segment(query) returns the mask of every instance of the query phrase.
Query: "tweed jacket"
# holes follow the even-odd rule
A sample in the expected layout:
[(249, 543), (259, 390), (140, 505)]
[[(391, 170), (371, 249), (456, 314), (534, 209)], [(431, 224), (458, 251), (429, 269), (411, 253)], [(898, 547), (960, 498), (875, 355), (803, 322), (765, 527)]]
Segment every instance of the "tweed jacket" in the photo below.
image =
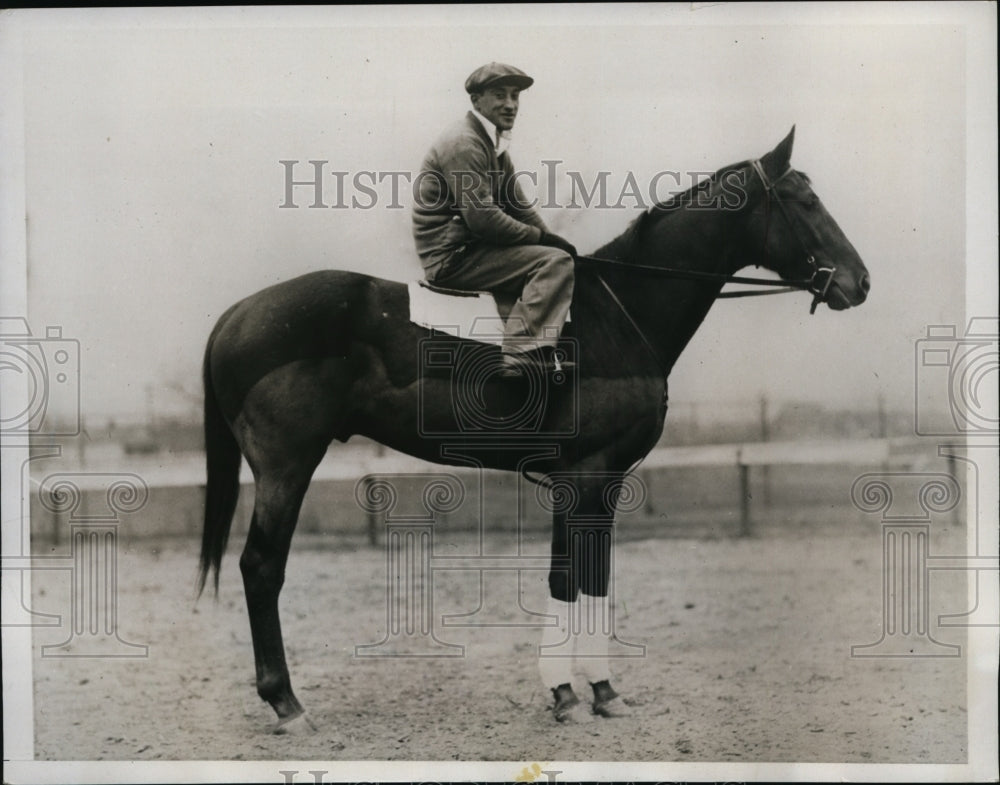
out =
[(514, 175), (514, 167), (507, 152), (497, 156), (494, 145), (480, 121), (470, 111), (462, 120), (452, 125), (439, 137), (423, 160), (417, 183), (413, 213), (413, 232), (417, 251), (425, 271), (432, 273), (456, 254), (480, 242), (500, 246), (537, 244), (546, 226), (536, 210), (528, 204)]

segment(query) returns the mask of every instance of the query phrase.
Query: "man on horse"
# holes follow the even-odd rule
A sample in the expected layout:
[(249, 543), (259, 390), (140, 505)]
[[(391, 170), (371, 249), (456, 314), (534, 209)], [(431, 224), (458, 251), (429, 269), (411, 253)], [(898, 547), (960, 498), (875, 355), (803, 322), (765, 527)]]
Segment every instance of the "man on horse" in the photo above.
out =
[(443, 287), (462, 290), (485, 291), (517, 298), (507, 318), (503, 339), (501, 376), (522, 377), (528, 364), (551, 367), (551, 355), (567, 317), (572, 296), (575, 248), (568, 241), (549, 231), (537, 211), (523, 198), (507, 148), (518, 109), (520, 92), (533, 84), (533, 79), (517, 68), (494, 62), (476, 69), (464, 83), (473, 107), (462, 120), (450, 126), (433, 145), (422, 164), (413, 219), (414, 238), (427, 280)]

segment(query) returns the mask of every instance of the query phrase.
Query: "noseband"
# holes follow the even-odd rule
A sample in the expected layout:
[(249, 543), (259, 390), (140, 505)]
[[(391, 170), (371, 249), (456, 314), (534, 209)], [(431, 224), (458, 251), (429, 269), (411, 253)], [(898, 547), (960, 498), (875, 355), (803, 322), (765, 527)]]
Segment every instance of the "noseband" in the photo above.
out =
[(810, 253), (796, 223), (792, 218), (776, 187), (778, 183), (794, 171), (790, 165), (780, 177), (770, 181), (759, 159), (754, 159), (751, 163), (754, 170), (760, 178), (765, 190), (765, 228), (763, 244), (763, 254), (767, 259), (767, 243), (770, 227), (770, 205), (772, 200), (776, 203), (781, 211), (786, 223), (795, 237), (812, 271), (807, 288), (814, 296), (810, 309), (810, 314), (814, 314), (818, 305), (825, 301), (837, 267), (822, 267), (818, 265), (814, 254)]

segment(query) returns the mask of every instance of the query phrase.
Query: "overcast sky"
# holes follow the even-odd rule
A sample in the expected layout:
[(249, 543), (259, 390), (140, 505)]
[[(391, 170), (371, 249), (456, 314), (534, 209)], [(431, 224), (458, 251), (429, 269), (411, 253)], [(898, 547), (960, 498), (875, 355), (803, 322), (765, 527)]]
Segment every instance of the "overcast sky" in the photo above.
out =
[[(705, 172), (767, 152), (796, 124), (793, 164), (803, 171), (870, 268), (873, 291), (864, 307), (839, 314), (823, 308), (810, 318), (807, 294), (718, 303), (672, 373), (671, 396), (675, 401), (752, 399), (763, 391), (775, 399), (807, 398), (835, 405), (872, 406), (881, 392), (895, 408), (913, 407), (914, 343), (930, 324), (963, 323), (966, 317), (966, 155), (968, 83), (966, 29), (941, 10), (936, 24), (904, 24), (922, 18), (912, 7), (835, 6), (726, 8), (677, 6), (638, 9), (481, 9), (474, 11), (314, 9), (294, 12), (145, 13), (95, 12), (36, 17), (20, 28), (21, 79), (7, 75), (5, 101), (23, 101), (28, 314), (36, 334), (53, 324), (81, 343), (83, 411), (96, 420), (144, 413), (150, 384), (161, 408), (190, 405), (171, 385), (197, 393), (203, 346), (214, 321), (231, 303), (268, 284), (321, 268), (352, 269), (402, 281), (421, 276), (410, 235), (409, 190), (400, 189), (401, 209), (393, 209), (387, 184), (373, 209), (309, 209), (310, 189), (296, 189), (297, 209), (284, 209), (284, 160), (299, 160), (296, 177), (310, 177), (309, 160), (328, 160), (327, 171), (414, 171), (437, 133), (469, 108), (462, 82), (474, 68), (493, 59), (515, 64), (537, 80), (522, 97), (511, 154), (519, 169), (542, 170), (541, 161), (558, 159), (556, 192), (566, 194), (570, 169), (589, 176), (606, 169), (613, 198), (630, 172), (644, 184), (658, 171)], [(627, 200), (627, 209), (543, 210), (544, 219), (586, 252), (615, 235), (638, 213)]]

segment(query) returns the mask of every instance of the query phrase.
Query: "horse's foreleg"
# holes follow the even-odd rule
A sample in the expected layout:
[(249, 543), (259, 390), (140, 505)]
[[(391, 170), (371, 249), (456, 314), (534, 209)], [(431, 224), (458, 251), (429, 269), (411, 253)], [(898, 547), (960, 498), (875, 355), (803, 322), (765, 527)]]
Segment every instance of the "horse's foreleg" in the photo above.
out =
[(609, 595), (613, 541), (613, 511), (595, 516), (596, 520), (572, 528), (570, 537), (576, 540), (572, 550), (580, 580), (580, 592), (570, 630), (573, 646), (574, 661), (590, 685), (593, 693), (593, 713), (605, 717), (627, 716), (630, 712), (611, 685), (610, 647), (614, 634), (613, 609)]
[(254, 512), (246, 544), (240, 560), (254, 649), (258, 695), (274, 708), (282, 725), (303, 714), (304, 710), (292, 691), (285, 655), (278, 610), (278, 597), (284, 581), (285, 569), (292, 536), (309, 477), (295, 481), (272, 482), (265, 479), (258, 482)]
[(539, 667), (543, 682), (554, 692), (556, 720), (570, 719), (579, 702), (570, 686), (573, 662), (578, 665), (593, 690), (593, 713), (606, 717), (626, 715), (629, 711), (610, 684), (609, 647), (614, 634), (612, 610), (609, 598), (614, 520), (620, 477), (602, 474), (581, 476), (574, 479), (575, 508), (567, 514), (556, 512), (553, 517), (552, 558), (549, 577), (550, 595), (548, 612), (558, 617), (558, 626), (545, 628), (539, 662)]
[(578, 584), (571, 556), (565, 511), (556, 510), (553, 514), (553, 536), (551, 548), (551, 560), (548, 580), (550, 595), (546, 612), (555, 618), (554, 625), (544, 627), (539, 652), (538, 668), (543, 684), (552, 692), (554, 699), (554, 715), (557, 721), (564, 722), (585, 721), (589, 715), (571, 687), (573, 646), (570, 630), (577, 607)]

